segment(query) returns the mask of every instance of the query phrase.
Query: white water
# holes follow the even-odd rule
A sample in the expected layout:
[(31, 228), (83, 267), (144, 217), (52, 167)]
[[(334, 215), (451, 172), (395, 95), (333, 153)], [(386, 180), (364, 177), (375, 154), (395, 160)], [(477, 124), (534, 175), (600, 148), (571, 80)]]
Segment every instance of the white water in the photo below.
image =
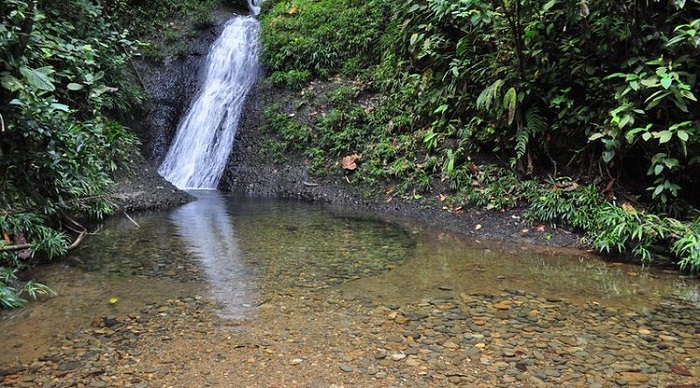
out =
[(260, 12), (260, 5), (262, 2), (262, 0), (248, 0), (248, 6), (250, 10), (252, 15), (258, 15)]
[[(178, 126), (175, 137), (165, 158), (157, 172), (180, 189), (216, 189), (232, 148), (245, 97), (257, 79), (258, 71), (258, 46), (259, 22), (252, 16), (235, 17), (228, 21), (220, 37), (215, 41), (206, 60), (206, 70), (204, 84), (200, 93)], [(259, 10), (258, 1), (250, 0), (251, 13), (256, 14)]]

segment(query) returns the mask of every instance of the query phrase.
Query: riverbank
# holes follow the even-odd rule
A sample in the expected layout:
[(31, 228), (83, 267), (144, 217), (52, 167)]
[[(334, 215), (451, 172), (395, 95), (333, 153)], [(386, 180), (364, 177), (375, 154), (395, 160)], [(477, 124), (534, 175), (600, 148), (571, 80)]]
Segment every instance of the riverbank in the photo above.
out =
[(410, 219), (417, 220), (431, 226), (466, 235), (472, 239), (514, 242), (585, 249), (577, 232), (567, 229), (529, 223), (524, 216), (524, 208), (504, 211), (494, 211), (475, 208), (445, 209), (440, 199), (442, 194), (436, 190), (417, 199), (381, 193), (386, 187), (364, 187), (353, 182), (352, 174), (345, 174), (340, 170), (322, 177), (311, 175), (302, 157), (290, 154), (283, 163), (275, 163), (261, 154), (262, 144), (267, 135), (260, 130), (264, 108), (272, 102), (285, 101), (286, 96), (262, 81), (249, 95), (230, 158), (219, 187), (223, 190), (253, 196), (292, 198), (327, 203), (330, 207), (344, 208), (378, 214), (390, 220)]
[(113, 197), (117, 205), (117, 212), (131, 212), (149, 210), (161, 210), (172, 209), (195, 199), (191, 195), (177, 188), (158, 174), (156, 167), (139, 155), (133, 158), (130, 172), (122, 172), (118, 178)]

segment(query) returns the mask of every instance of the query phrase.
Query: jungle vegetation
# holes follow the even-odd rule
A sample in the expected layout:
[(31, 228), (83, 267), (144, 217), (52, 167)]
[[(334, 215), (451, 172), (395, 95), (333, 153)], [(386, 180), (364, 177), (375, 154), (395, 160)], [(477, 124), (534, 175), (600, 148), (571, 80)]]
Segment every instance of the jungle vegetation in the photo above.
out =
[[(700, 265), (700, 218), (697, 209), (700, 196), (700, 129), (697, 80), (700, 45), (700, 2), (696, 0), (398, 0), (268, 0), (262, 13), (264, 56), (271, 83), (299, 94), (298, 106), (270, 105), (266, 111), (266, 128), (275, 141), (267, 143), (274, 153), (300, 152), (315, 172), (345, 174), (354, 182), (409, 198), (441, 194), (441, 205), (450, 210), (468, 205), (496, 209), (526, 206), (532, 221), (573, 227), (585, 232), (590, 244), (602, 252), (633, 255), (643, 261), (668, 260), (693, 271)], [(139, 53), (155, 58), (182, 53), (181, 37), (212, 24), (210, 9), (222, 3), (239, 8), (241, 1), (193, 0), (1, 0), (0, 11), (0, 307), (19, 307), (31, 296), (52, 291), (37, 283), (16, 281), (17, 272), (38, 262), (61, 256), (87, 233), (81, 221), (106, 216), (116, 209), (110, 198), (116, 171), (127, 168), (138, 147), (138, 139), (119, 121), (146, 97), (131, 67), (131, 58)], [(352, 172), (340, 168), (344, 156), (352, 156), (357, 166)], [(333, 84), (327, 92), (317, 93), (314, 84)]]
[(75, 0), (55, 1), (33, 0), (1, 0), (0, 5), (0, 197), (0, 308), (12, 308), (25, 305), (27, 296), (52, 293), (46, 286), (33, 282), (17, 282), (17, 272), (36, 263), (63, 255), (86, 235), (87, 231), (82, 225), (84, 219), (99, 218), (112, 213), (116, 208), (110, 196), (117, 171), (127, 169), (138, 148), (138, 139), (117, 119), (126, 117), (133, 106), (143, 101), (144, 93), (131, 64), (132, 57), (149, 46), (146, 42), (157, 31), (166, 31), (164, 25), (176, 29), (175, 21), (195, 26), (205, 23), (214, 2), (162, 0), (149, 1), (133, 0)]
[[(683, 269), (695, 270), (700, 264), (700, 115), (698, 75), (700, 71), (700, 0), (580, 0), (367, 0), (270, 0), (263, 14), (263, 58), (274, 86), (299, 90), (297, 104), (272, 105), (266, 110), (268, 132), (277, 139), (268, 146), (272, 152), (301, 152), (317, 173), (343, 173), (340, 167), (344, 156), (357, 162), (351, 179), (377, 186), (377, 190), (410, 198), (437, 194), (447, 210), (469, 205), (497, 209), (525, 206), (532, 221), (572, 227), (585, 233), (588, 243), (601, 252), (634, 257), (646, 264), (652, 261), (677, 263)], [(321, 96), (315, 87), (320, 81), (333, 86)]]

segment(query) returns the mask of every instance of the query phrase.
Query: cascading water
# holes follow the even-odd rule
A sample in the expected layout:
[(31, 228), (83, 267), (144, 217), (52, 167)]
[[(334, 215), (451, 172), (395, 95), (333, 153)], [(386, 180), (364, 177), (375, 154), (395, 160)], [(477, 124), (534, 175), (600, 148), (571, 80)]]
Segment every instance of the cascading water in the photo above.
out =
[[(258, 47), (259, 23), (254, 16), (240, 16), (227, 21), (221, 35), (214, 43), (206, 60), (206, 70), (202, 90), (178, 126), (176, 134), (164, 161), (157, 172), (180, 189), (216, 189), (232, 148), (246, 95), (254, 84), (258, 75)], [(200, 191), (195, 194), (199, 200), (177, 209), (171, 216), (182, 238), (193, 248), (195, 256), (199, 258), (211, 283), (214, 298), (221, 306), (221, 317), (241, 319), (254, 303), (255, 285), (248, 280), (251, 276), (247, 267), (241, 260), (235, 236), (235, 226), (228, 215), (221, 195), (215, 191)], [(258, 0), (247, 0), (252, 15), (257, 15), (260, 9)]]
[[(206, 70), (204, 84), (200, 93), (178, 126), (175, 137), (165, 158), (157, 172), (180, 189), (216, 189), (232, 148), (245, 98), (258, 76), (258, 46), (259, 23), (254, 16), (239, 16), (228, 21), (221, 35), (213, 45), (206, 61)], [(259, 1), (249, 0), (250, 12), (256, 15), (259, 10)]]
[(258, 15), (260, 12), (260, 5), (262, 2), (262, 0), (248, 0), (248, 6), (250, 10), (252, 15)]

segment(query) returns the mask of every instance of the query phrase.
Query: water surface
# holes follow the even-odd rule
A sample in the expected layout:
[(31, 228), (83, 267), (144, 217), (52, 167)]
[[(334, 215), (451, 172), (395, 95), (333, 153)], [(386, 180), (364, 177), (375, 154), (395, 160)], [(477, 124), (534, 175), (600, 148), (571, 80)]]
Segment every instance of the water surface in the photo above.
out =
[(268, 303), (278, 295), (308, 295), (310, 291), (322, 299), (326, 290), (339, 290), (363, 303), (394, 304), (410, 303), (423, 298), (451, 298), (463, 294), (495, 294), (514, 291), (577, 303), (594, 303), (640, 310), (681, 293), (697, 297), (697, 286), (678, 274), (645, 269), (636, 266), (606, 263), (593, 256), (577, 250), (546, 248), (515, 244), (471, 242), (460, 236), (429, 229), (419, 224), (396, 224), (350, 212), (329, 211), (322, 205), (295, 201), (243, 198), (212, 191), (197, 191), (199, 200), (169, 212), (149, 212), (131, 215), (137, 224), (121, 217), (111, 218), (63, 262), (37, 268), (31, 276), (58, 290), (58, 297), (31, 303), (26, 309), (3, 314), (0, 323), (0, 341), (8, 351), (0, 359), (0, 363), (41, 355), (53, 338), (90, 325), (94, 318), (136, 313), (149, 306), (179, 297), (193, 297), (211, 300), (222, 319), (245, 320), (255, 324), (257, 306)]

